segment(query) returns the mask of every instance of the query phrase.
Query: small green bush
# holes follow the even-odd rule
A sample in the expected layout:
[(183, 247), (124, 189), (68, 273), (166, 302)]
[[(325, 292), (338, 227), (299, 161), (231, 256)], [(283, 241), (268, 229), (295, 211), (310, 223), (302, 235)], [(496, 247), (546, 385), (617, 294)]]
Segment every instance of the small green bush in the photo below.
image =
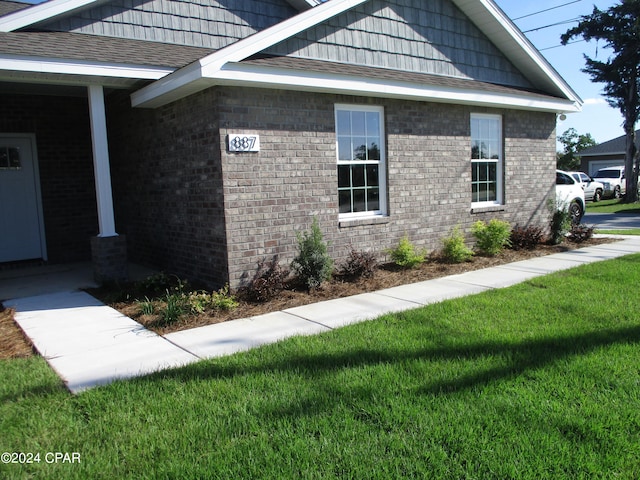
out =
[(570, 213), (566, 210), (556, 210), (551, 214), (550, 227), (550, 241), (553, 245), (557, 245), (563, 242), (567, 234), (571, 230), (572, 221)]
[(317, 219), (314, 218), (310, 232), (297, 233), (297, 237), (299, 252), (292, 262), (291, 266), (298, 276), (299, 279), (310, 289), (318, 288), (323, 282), (331, 278), (334, 266), (334, 262), (327, 253), (327, 245), (324, 241)]
[(368, 279), (374, 275), (377, 264), (376, 255), (372, 252), (358, 251), (351, 245), (349, 256), (342, 265), (339, 272), (340, 275), (350, 280), (356, 280), (363, 277)]
[(480, 221), (475, 222), (472, 228), (472, 233), (476, 239), (476, 246), (481, 253), (490, 256), (494, 256), (500, 253), (505, 247), (509, 246), (510, 242), (511, 227), (507, 221), (493, 219), (487, 223)]
[(464, 235), (459, 226), (455, 226), (449, 236), (443, 239), (443, 250), (442, 254), (444, 259), (448, 262), (453, 263), (462, 263), (470, 260), (474, 254), (472, 250), (466, 246)]
[(398, 246), (392, 249), (387, 250), (386, 253), (390, 255), (392, 261), (397, 265), (403, 268), (413, 268), (424, 262), (427, 254), (426, 250), (417, 251), (414, 245), (409, 240), (406, 234), (399, 242)]

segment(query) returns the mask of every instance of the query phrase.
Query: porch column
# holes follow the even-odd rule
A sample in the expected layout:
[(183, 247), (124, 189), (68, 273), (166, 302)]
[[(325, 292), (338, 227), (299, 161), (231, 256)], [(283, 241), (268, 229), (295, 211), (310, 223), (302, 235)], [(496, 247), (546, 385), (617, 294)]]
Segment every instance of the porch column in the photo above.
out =
[(106, 119), (103, 87), (99, 85), (89, 85), (88, 89), (89, 107), (93, 152), (93, 159), (99, 231), (98, 235), (91, 240), (92, 259), (95, 279), (100, 283), (128, 280), (128, 272), (126, 238), (117, 234), (115, 230), (115, 224), (108, 147)]
[(103, 87), (99, 85), (89, 85), (88, 90), (91, 128), (93, 151), (93, 160), (96, 192), (99, 232), (98, 237), (107, 237), (116, 236), (111, 183), (105, 109)]

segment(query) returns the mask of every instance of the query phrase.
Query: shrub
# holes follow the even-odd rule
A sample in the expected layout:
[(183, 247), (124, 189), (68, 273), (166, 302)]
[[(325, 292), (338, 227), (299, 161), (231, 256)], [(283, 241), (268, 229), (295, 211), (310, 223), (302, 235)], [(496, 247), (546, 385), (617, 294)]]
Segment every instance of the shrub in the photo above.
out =
[(593, 235), (595, 226), (589, 226), (585, 224), (572, 224), (568, 235), (569, 240), (576, 243), (580, 243), (590, 239)]
[(511, 228), (508, 222), (496, 219), (492, 219), (489, 223), (478, 221), (472, 226), (472, 232), (477, 241), (476, 246), (482, 253), (490, 256), (494, 256), (500, 253), (510, 242), (510, 238)]
[(352, 280), (358, 279), (362, 277), (369, 278), (373, 276), (377, 263), (376, 255), (372, 252), (358, 251), (351, 245), (349, 256), (340, 268), (340, 275)]
[(279, 260), (275, 255), (270, 262), (262, 261), (258, 263), (258, 268), (254, 277), (243, 290), (244, 295), (250, 300), (260, 302), (264, 302), (276, 297), (286, 287), (286, 280), (289, 275), (289, 270), (279, 265)]
[(166, 325), (167, 324), (173, 323), (178, 320), (180, 316), (188, 312), (189, 309), (187, 305), (186, 296), (181, 293), (170, 293), (167, 289), (165, 299), (165, 306), (161, 313), (162, 323)]
[(387, 250), (386, 252), (391, 256), (391, 260), (397, 265), (403, 268), (412, 268), (424, 262), (427, 254), (426, 250), (417, 251), (406, 235), (399, 241), (397, 248)]
[(461, 263), (470, 260), (473, 256), (473, 251), (466, 246), (464, 236), (459, 226), (455, 226), (449, 236), (443, 239), (443, 256), (446, 261), (453, 263)]
[(192, 292), (185, 296), (186, 300), (185, 302), (192, 313), (202, 313), (208, 310), (221, 310), (228, 311), (238, 306), (238, 303), (233, 295), (230, 294), (229, 286), (227, 285), (218, 290), (210, 293), (203, 291)]
[(314, 218), (310, 232), (297, 233), (297, 237), (299, 252), (292, 262), (291, 267), (297, 274), (300, 280), (310, 289), (318, 288), (324, 281), (329, 279), (333, 271), (333, 261), (327, 253), (327, 244), (324, 242), (322, 234), (316, 218)]
[(550, 227), (550, 234), (551, 236), (550, 241), (553, 245), (557, 245), (561, 243), (571, 228), (572, 222), (570, 213), (565, 210), (556, 210), (551, 214)]
[(518, 225), (511, 231), (510, 240), (511, 249), (518, 250), (527, 249), (529, 250), (534, 249), (537, 245), (541, 243), (544, 237), (544, 232), (542, 228), (537, 226), (531, 225), (524, 227)]

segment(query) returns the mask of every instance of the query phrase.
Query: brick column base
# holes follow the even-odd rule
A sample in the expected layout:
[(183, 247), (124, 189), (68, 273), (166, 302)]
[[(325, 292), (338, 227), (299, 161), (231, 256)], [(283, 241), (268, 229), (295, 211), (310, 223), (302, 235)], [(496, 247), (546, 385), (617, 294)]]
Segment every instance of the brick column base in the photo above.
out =
[(99, 283), (115, 282), (128, 280), (127, 252), (125, 235), (105, 237), (91, 237), (92, 260), (95, 280)]

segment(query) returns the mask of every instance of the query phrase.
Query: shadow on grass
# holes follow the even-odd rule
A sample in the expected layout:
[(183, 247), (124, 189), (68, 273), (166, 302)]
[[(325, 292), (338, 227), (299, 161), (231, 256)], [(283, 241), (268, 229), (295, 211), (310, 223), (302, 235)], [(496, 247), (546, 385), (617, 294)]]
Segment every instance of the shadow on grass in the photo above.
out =
[[(291, 372), (310, 379), (321, 379), (326, 375), (346, 369), (418, 361), (462, 361), (469, 362), (489, 358), (502, 358), (500, 367), (477, 370), (471, 374), (428, 382), (417, 392), (424, 394), (446, 395), (516, 377), (528, 371), (538, 370), (568, 358), (588, 354), (595, 350), (615, 345), (640, 343), (640, 326), (626, 328), (602, 330), (572, 335), (528, 340), (521, 342), (491, 342), (471, 343), (459, 346), (440, 347), (409, 351), (393, 351), (384, 347), (377, 349), (353, 349), (344, 352), (320, 354), (287, 355), (286, 359), (251, 365), (219, 365), (215, 360), (202, 362), (179, 369), (160, 372), (159, 378), (176, 378), (183, 382), (206, 379), (232, 379), (239, 376), (266, 373)], [(145, 382), (154, 382), (158, 376), (154, 375), (139, 380)]]

